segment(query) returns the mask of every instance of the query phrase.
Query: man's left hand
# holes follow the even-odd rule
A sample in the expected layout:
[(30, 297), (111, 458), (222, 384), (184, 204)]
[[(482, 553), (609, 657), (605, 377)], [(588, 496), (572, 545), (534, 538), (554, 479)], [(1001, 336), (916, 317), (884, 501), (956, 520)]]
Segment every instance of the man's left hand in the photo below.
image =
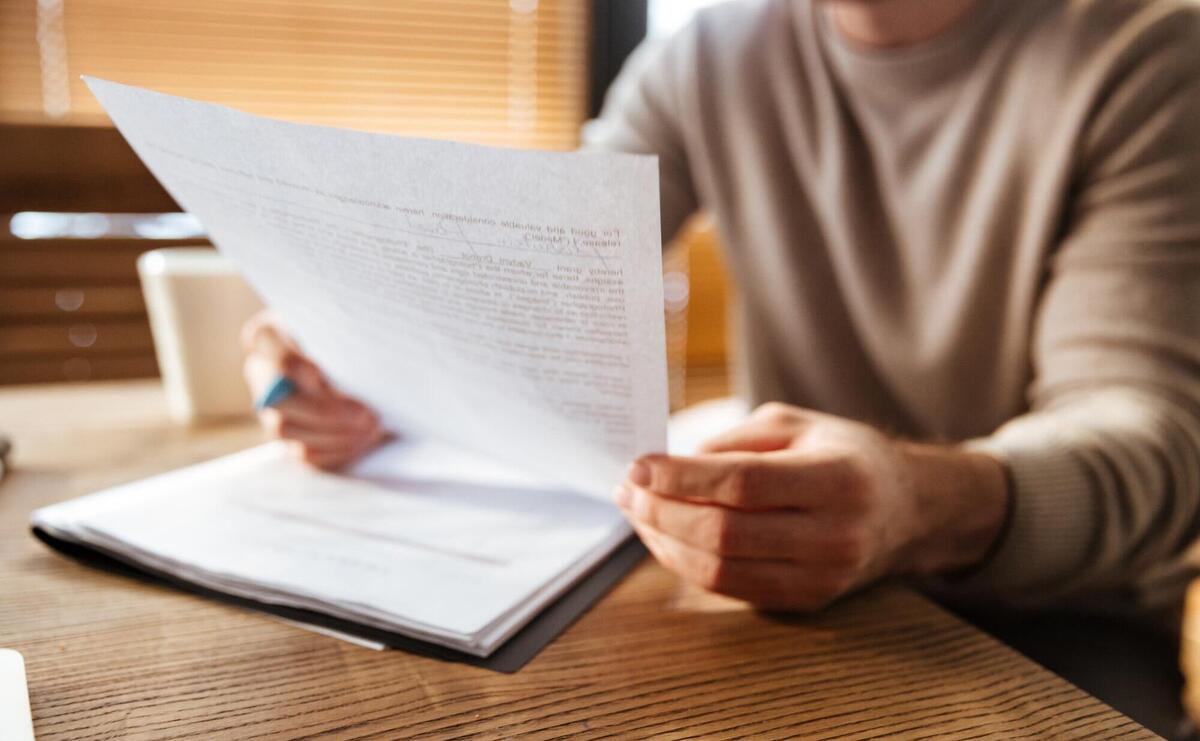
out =
[(763, 609), (814, 610), (855, 589), (889, 574), (946, 572), (968, 568), (983, 559), (1000, 532), (1009, 504), (1002, 464), (989, 456), (953, 447), (900, 442), (864, 424), (781, 404), (767, 404), (755, 411), (747, 422), (706, 443), (695, 457), (651, 455), (636, 460), (616, 494), (617, 501), (655, 558), (688, 581), (712, 591), (736, 597)]

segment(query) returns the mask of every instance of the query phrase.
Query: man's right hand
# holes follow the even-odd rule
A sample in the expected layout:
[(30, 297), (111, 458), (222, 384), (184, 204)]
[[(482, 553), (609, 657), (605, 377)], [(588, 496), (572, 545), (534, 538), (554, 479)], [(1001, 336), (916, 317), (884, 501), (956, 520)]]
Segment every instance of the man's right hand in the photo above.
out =
[(378, 417), (370, 408), (336, 390), (312, 361), (302, 354), (269, 311), (264, 311), (251, 318), (242, 329), (242, 344), (247, 354), (244, 373), (254, 398), (260, 398), (268, 386), (280, 375), (287, 376), (296, 386), (296, 391), (275, 406), (261, 410), (259, 420), (270, 434), (289, 443), (290, 448), (298, 458), (321, 469), (336, 469), (345, 466), (386, 438)]

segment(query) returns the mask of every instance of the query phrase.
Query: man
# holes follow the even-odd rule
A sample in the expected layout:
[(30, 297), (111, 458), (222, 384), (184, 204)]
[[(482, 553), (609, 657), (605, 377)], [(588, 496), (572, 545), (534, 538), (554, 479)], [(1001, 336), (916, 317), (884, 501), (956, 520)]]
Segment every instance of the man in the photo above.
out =
[[(761, 406), (746, 423), (714, 439), (695, 457), (648, 456), (634, 463), (615, 496), (656, 558), (690, 582), (767, 608), (811, 610), (885, 575), (916, 575), (954, 594), (985, 596), (1010, 603), (1096, 603), (1143, 613), (1177, 606), (1190, 571), (1183, 556), (1200, 518), (1200, 11), (1184, 0), (749, 0), (711, 8), (672, 41), (629, 64), (611, 94), (590, 146), (659, 155), (664, 238), (701, 205), (714, 213), (740, 293), (738, 336), (742, 392)], [(382, 434), (371, 412), (338, 394), (268, 321), (247, 329), (249, 375), (258, 384), (282, 367), (304, 392), (265, 414), (266, 423), (316, 465), (338, 467), (375, 443)]]

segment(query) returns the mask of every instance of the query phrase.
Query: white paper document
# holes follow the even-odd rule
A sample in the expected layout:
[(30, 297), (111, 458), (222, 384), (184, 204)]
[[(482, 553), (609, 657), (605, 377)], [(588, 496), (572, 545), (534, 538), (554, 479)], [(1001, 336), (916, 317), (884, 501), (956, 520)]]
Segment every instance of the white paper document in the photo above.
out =
[(268, 445), (39, 510), (32, 523), (61, 539), (85, 544), (165, 575), (260, 602), (303, 608), (485, 657), (601, 560), (631, 533), (614, 506), (540, 483), (439, 443), (395, 442), (375, 452), (346, 474), (327, 474), (296, 464), (279, 443)]
[(90, 78), (88, 84), (131, 145), (176, 200), (201, 220), (216, 246), (233, 261), (337, 387), (371, 405), (400, 437), (343, 474), (322, 473), (289, 459), (281, 444), (272, 444), (42, 509), (32, 519), (42, 533), (163, 575), (257, 602), (299, 608), (487, 657), (632, 535), (609, 497), (631, 459), (666, 449), (667, 396), (656, 160), (638, 156), (504, 150), (287, 123)]
[(230, 258), (337, 386), (378, 410), (389, 428), (446, 440), (583, 492), (606, 498), (628, 462), (641, 453), (665, 450), (667, 402), (659, 215), (656, 159), (637, 155), (519, 151), (293, 124), (88, 77), (86, 82), (132, 147), (176, 200), (203, 223), (215, 245)]

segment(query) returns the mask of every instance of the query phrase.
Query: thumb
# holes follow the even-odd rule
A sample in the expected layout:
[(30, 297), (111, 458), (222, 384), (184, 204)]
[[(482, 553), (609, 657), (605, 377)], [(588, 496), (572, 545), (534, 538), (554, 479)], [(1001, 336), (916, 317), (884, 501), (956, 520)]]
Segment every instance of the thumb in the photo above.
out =
[(792, 443), (797, 432), (793, 429), (763, 419), (751, 419), (746, 422), (709, 438), (698, 447), (698, 453), (747, 452), (770, 452), (785, 449)]
[(264, 386), (276, 375), (286, 375), (303, 394), (318, 395), (330, 391), (329, 385), (317, 366), (299, 351), (298, 347), (282, 329), (273, 315), (268, 312), (262, 312), (247, 322), (242, 332), (242, 342), (248, 353), (247, 373), (253, 375), (252, 383), (255, 387)]

